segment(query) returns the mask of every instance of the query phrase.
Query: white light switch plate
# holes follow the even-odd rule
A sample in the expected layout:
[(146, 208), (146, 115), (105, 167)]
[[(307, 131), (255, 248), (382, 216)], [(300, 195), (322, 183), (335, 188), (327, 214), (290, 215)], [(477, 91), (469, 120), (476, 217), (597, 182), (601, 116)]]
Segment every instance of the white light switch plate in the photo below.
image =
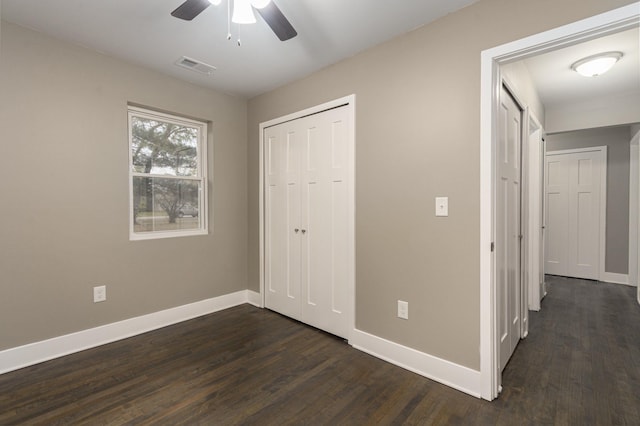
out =
[(95, 303), (102, 302), (106, 300), (106, 286), (102, 285), (103, 286), (97, 286), (93, 288), (94, 302)]
[(404, 319), (408, 320), (408, 302), (400, 300), (397, 301), (398, 306), (398, 310), (397, 314), (398, 318)]
[(448, 197), (437, 197), (435, 198), (436, 208), (436, 216), (448, 216)]

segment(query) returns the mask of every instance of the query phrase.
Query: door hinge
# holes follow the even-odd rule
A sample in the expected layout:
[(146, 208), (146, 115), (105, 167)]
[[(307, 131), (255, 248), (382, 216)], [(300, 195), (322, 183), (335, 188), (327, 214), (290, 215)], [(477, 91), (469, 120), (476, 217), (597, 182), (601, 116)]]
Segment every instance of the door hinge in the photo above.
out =
[(495, 243), (493, 242), (491, 242), (490, 248), (491, 252), (494, 252), (495, 247)]

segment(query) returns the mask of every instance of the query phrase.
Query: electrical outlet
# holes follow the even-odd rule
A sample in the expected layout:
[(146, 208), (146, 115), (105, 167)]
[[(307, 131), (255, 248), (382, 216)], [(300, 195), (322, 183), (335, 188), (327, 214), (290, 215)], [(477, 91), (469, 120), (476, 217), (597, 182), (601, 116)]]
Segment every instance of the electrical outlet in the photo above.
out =
[(93, 288), (93, 299), (94, 303), (96, 303), (106, 301), (106, 287), (107, 286), (103, 285), (101, 286), (97, 286)]
[(408, 320), (408, 302), (400, 300), (398, 300), (397, 303), (397, 314), (398, 318), (404, 319)]

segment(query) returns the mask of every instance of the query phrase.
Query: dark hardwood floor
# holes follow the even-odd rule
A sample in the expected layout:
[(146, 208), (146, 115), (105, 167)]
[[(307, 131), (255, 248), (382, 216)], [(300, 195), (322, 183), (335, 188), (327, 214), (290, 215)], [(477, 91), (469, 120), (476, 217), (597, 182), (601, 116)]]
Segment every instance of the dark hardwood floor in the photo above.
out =
[(260, 424), (310, 424), (314, 425), (409, 424), (513, 425), (528, 424), (589, 425), (640, 424), (640, 306), (636, 303), (635, 288), (549, 276), (549, 292), (539, 313), (531, 312), (529, 337), (521, 342), (503, 374), (503, 393), (492, 402), (479, 400), (355, 350), (341, 340), (271, 312), (245, 305), (10, 373), (0, 375), (0, 425), (27, 424), (187, 424), (191, 425)]

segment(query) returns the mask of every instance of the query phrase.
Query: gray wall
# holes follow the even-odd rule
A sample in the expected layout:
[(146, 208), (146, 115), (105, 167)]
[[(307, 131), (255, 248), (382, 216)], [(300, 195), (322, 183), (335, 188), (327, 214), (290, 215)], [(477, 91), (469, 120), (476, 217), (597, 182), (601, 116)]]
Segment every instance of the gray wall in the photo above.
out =
[[(246, 101), (194, 86), (33, 32), (3, 21), (1, 43), (2, 61), (0, 71), (0, 122), (2, 149), (0, 156), (0, 194), (3, 210), (0, 226), (0, 350), (245, 289), (247, 285), (247, 236)], [(212, 121), (208, 163), (210, 168), (210, 217), (213, 230), (208, 236), (132, 242), (128, 241), (128, 180), (127, 101)], [(107, 302), (92, 303), (92, 286), (107, 284)]]
[[(249, 237), (250, 287), (257, 290), (259, 285), (258, 206), (258, 127), (261, 122), (352, 93), (356, 94), (356, 323), (359, 329), (430, 354), (478, 370), (480, 365), (479, 237), (480, 55), (482, 50), (597, 14), (632, 2), (589, 0), (482, 0), (477, 3), (405, 35), (249, 101)], [(434, 217), (434, 196), (448, 196), (450, 217)], [(410, 320), (396, 319), (397, 299), (409, 301)]]
[[(0, 195), (5, 208), (0, 227), (0, 269), (2, 276), (0, 304), (0, 350), (19, 345), (243, 289), (258, 290), (258, 123), (351, 93), (357, 94), (356, 228), (357, 238), (357, 328), (471, 368), (479, 370), (479, 141), (480, 51), (627, 4), (632, 0), (483, 0), (422, 28), (250, 101), (248, 115), (246, 102), (166, 77), (2, 22), (0, 76), (0, 126), (3, 150), (0, 156)], [(212, 120), (211, 180), (213, 233), (209, 236), (138, 242), (128, 242), (126, 107), (127, 101)], [(434, 196), (450, 196), (450, 217), (434, 218)], [(90, 289), (98, 283), (108, 285), (108, 302), (93, 305)], [(395, 319), (396, 299), (410, 300), (410, 321)]]
[(506, 79), (514, 93), (520, 102), (522, 102), (528, 106), (530, 111), (540, 124), (545, 123), (545, 107), (541, 101), (524, 61), (518, 61), (500, 66), (501, 75)]
[(629, 126), (621, 126), (619, 127), (599, 128), (561, 133), (547, 136), (547, 151), (599, 146), (607, 146), (607, 192), (606, 215), (606, 248), (605, 271), (615, 273), (628, 274), (629, 242), (629, 176), (631, 131)]

